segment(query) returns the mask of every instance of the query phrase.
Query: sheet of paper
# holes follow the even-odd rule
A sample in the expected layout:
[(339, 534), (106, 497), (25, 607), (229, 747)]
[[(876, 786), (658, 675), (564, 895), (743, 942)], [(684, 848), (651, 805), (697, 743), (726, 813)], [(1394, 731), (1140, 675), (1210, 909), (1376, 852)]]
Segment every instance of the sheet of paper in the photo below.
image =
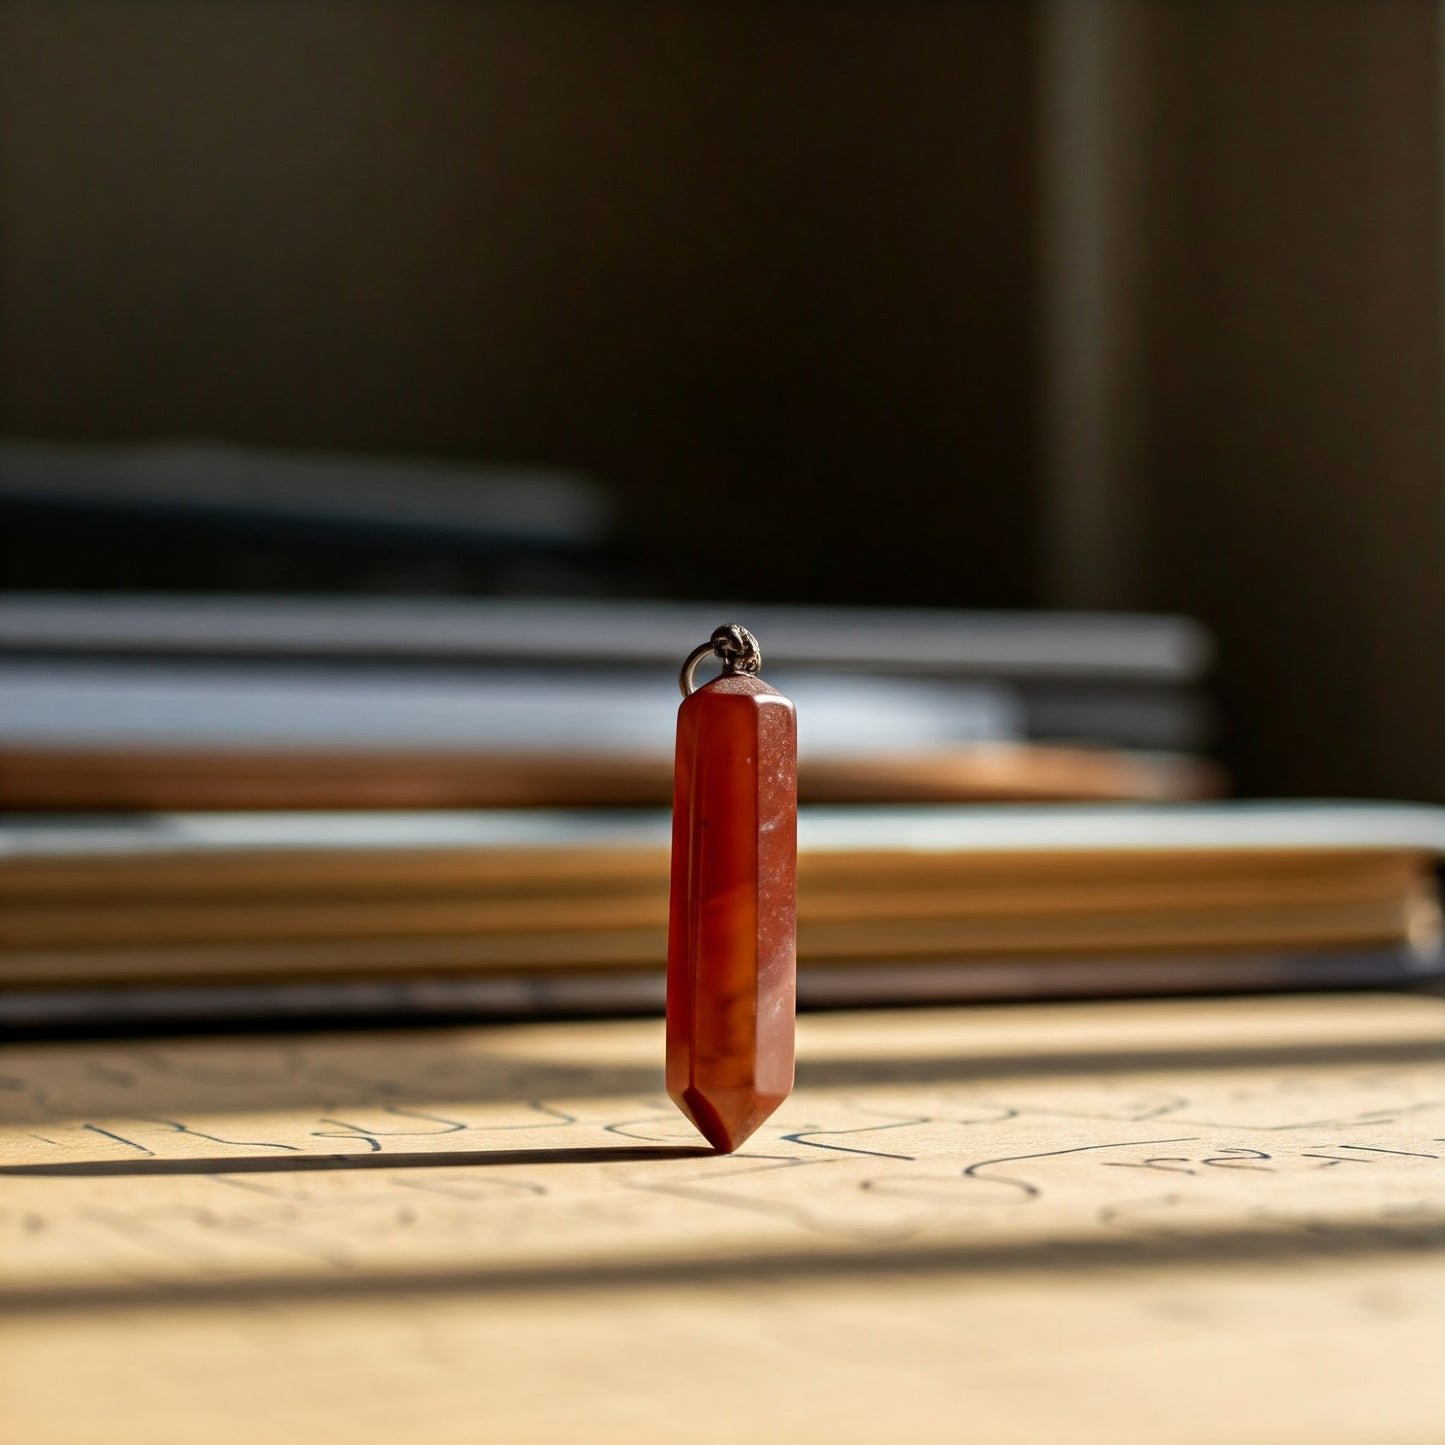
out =
[(1343, 996), (831, 1015), (802, 1020), (797, 1093), (735, 1157), (707, 1154), (661, 1092), (659, 1024), (636, 1022), (356, 1034), (12, 1046), (0, 1064), (6, 1126), (0, 1176), (0, 1422), (17, 1441), (577, 1439), (877, 1439), (905, 1428), (913, 1439), (1438, 1441), (1445, 1432), (1445, 1285), (1436, 1255), (1445, 1221), (1445, 1076), (1440, 1063), (1445, 1004), (1426, 997)]

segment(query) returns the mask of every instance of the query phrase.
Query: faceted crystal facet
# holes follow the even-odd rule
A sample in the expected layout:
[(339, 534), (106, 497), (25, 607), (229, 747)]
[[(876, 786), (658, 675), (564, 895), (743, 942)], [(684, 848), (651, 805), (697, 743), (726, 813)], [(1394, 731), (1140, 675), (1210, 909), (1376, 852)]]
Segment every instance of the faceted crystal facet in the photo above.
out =
[(667, 989), (667, 1087), (672, 1099), (716, 1149), (733, 1151), (776, 1109), (792, 1089), (794, 1059), (796, 883), (796, 719), (791, 701), (755, 677), (724, 674), (684, 699), (678, 714)]

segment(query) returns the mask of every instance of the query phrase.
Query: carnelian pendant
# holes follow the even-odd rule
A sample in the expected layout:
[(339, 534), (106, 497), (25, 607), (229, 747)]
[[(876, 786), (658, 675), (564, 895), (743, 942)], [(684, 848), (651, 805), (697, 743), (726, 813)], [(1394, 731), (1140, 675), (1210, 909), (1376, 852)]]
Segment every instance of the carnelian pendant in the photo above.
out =
[[(670, 1097), (715, 1148), (730, 1153), (746, 1140), (791, 1092), (794, 1070), (796, 882), (796, 718), (791, 701), (754, 675), (761, 658), (750, 633), (734, 627), (717, 629), (711, 644), (695, 653), (684, 670), (685, 697), (678, 714), (674, 801), (667, 991), (667, 1086)], [(711, 682), (691, 692), (691, 669), (709, 649), (723, 657), (725, 672)]]

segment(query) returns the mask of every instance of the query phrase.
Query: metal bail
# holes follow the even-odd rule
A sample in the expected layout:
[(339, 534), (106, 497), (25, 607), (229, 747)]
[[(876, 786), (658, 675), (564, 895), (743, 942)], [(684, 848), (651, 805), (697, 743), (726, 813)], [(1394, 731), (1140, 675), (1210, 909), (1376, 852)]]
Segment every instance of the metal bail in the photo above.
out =
[(685, 660), (679, 675), (679, 686), (684, 698), (695, 692), (694, 675), (698, 664), (709, 655), (716, 655), (722, 661), (722, 675), (744, 674), (755, 676), (761, 672), (762, 655), (756, 638), (749, 630), (737, 624), (725, 624), (715, 629), (709, 641), (694, 649)]

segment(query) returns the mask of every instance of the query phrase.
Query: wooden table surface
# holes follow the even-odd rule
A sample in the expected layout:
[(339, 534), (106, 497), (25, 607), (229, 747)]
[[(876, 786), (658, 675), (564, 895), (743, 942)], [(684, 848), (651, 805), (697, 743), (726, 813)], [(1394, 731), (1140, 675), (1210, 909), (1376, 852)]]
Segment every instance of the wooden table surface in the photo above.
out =
[(1025, 1006), (804, 1017), (798, 1090), (737, 1156), (709, 1155), (662, 1095), (660, 1022), (609, 1022), (372, 1033), (19, 1044), (0, 1061), (0, 1435), (19, 1444), (306, 1442), (885, 1440), (1170, 1445), (1298, 1441), (1318, 1445), (1436, 1445), (1445, 1433), (1445, 1271), (1438, 1252), (1445, 1215), (1445, 1001), (1383, 994)]

